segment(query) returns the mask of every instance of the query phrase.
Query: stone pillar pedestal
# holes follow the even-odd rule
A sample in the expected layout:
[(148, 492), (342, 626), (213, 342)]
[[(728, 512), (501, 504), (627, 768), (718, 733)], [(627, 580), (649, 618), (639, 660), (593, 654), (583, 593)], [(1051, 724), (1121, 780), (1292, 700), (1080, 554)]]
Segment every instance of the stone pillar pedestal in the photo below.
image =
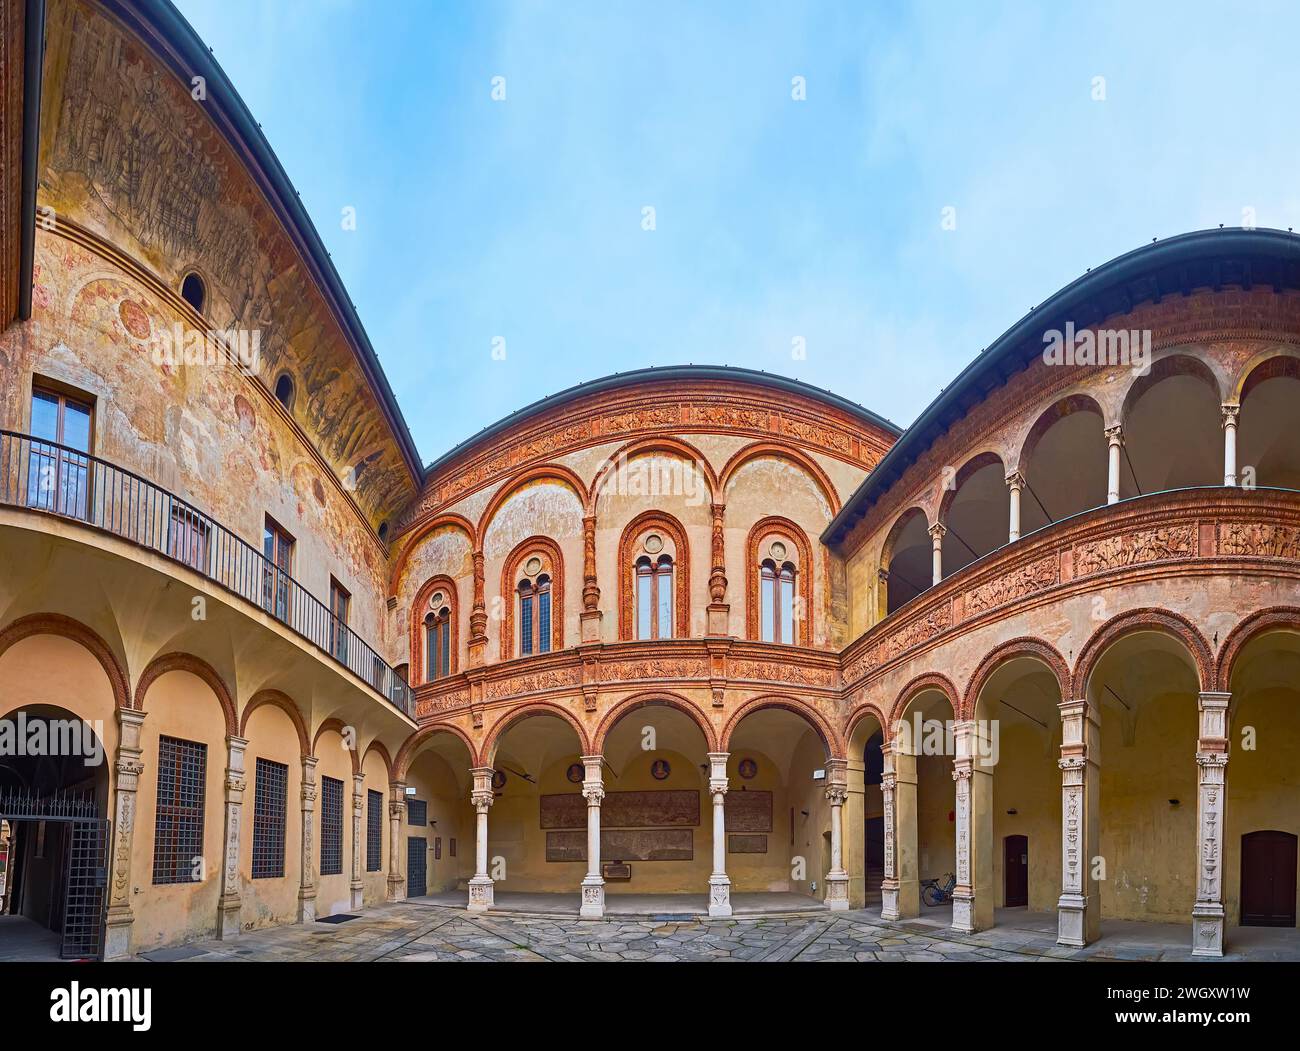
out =
[(354, 911), (361, 909), (364, 903), (364, 884), (362, 874), (362, 855), (363, 849), (362, 820), (365, 809), (365, 801), (366, 795), (364, 774), (354, 774), (354, 785), (352, 828), (352, 869), (350, 887), (350, 908)]
[[(902, 741), (896, 740), (884, 748), (886, 778), (892, 778), (892, 805), (887, 802), (886, 817), (886, 876), (882, 883), (882, 917), (886, 919), (906, 919), (918, 916), (920, 910), (919, 858), (917, 820), (917, 783), (916, 756), (908, 751)], [(891, 859), (890, 828), (893, 832)], [(892, 822), (889, 815), (891, 808), (893, 812)]]
[(1226, 769), (1228, 758), (1227, 719), (1231, 694), (1223, 692), (1206, 692), (1199, 695), (1200, 728), (1196, 760), (1198, 767), (1197, 846), (1197, 897), (1193, 910), (1193, 955), (1217, 957), (1223, 955), (1226, 918), (1223, 897), (1224, 826), (1226, 797)]
[(582, 756), (585, 773), (582, 792), (587, 802), (587, 872), (582, 882), (580, 916), (587, 918), (603, 918), (605, 901), (604, 882), (601, 872), (600, 828), (600, 809), (604, 794), (603, 783), (603, 756)]
[(472, 768), (473, 784), (471, 800), (476, 812), (476, 872), (469, 882), (467, 912), (488, 912), (494, 904), (494, 882), (488, 872), (488, 812), (494, 801), (495, 795), (492, 786), (493, 769), (489, 767)]
[(1070, 700), (1059, 704), (1062, 723), (1062, 745), (1059, 765), (1062, 771), (1062, 891), (1058, 904), (1058, 944), (1081, 948), (1100, 937), (1100, 900), (1098, 883), (1092, 876), (1092, 864), (1099, 851), (1099, 749), (1100, 731), (1097, 711), (1085, 700)]
[(708, 753), (710, 768), (709, 790), (712, 802), (713, 830), (713, 870), (709, 880), (709, 917), (728, 917), (732, 915), (730, 900), (730, 881), (726, 871), (725, 797), (728, 789), (727, 762), (730, 753)]
[(316, 864), (314, 830), (314, 817), (317, 788), (315, 770), (318, 759), (313, 756), (304, 756), (302, 760), (301, 809), (302, 844), (298, 920), (302, 923), (315, 921), (316, 912)]
[(388, 807), (389, 823), (389, 869), (387, 879), (387, 901), (392, 902), (403, 901), (406, 897), (406, 881), (403, 873), (404, 847), (402, 830), (406, 814), (405, 782), (391, 782)]
[(983, 766), (979, 758), (984, 753), (978, 725), (975, 721), (965, 721), (955, 725), (955, 755), (953, 774), (955, 784), (956, 885), (953, 902), (953, 929), (972, 933), (993, 926), (993, 852), (991, 770)]
[(846, 764), (846, 783), (847, 797), (843, 812), (844, 831), (845, 866), (848, 872), (848, 897), (850, 909), (860, 909), (866, 906), (866, 865), (865, 808), (866, 804), (865, 783), (865, 765), (863, 761), (849, 759)]
[(830, 806), (831, 858), (830, 870), (826, 874), (825, 902), (832, 911), (846, 911), (849, 907), (849, 875), (844, 867), (843, 822), (843, 807), (848, 796), (847, 781), (847, 762), (842, 759), (830, 759), (827, 763), (827, 786), (825, 794)]
[(241, 902), (239, 875), (240, 850), (243, 796), (246, 788), (245, 761), (246, 739), (227, 736), (228, 760), (226, 769), (223, 859), (219, 905), (219, 936), (223, 941), (237, 937), (241, 930)]
[(104, 948), (104, 959), (109, 960), (130, 956), (134, 917), (131, 905), (131, 869), (134, 827), (139, 776), (144, 770), (140, 738), (145, 712), (119, 708), (117, 715), (119, 726), (119, 744), (115, 767), (114, 818), (112, 830), (111, 878), (109, 889)]

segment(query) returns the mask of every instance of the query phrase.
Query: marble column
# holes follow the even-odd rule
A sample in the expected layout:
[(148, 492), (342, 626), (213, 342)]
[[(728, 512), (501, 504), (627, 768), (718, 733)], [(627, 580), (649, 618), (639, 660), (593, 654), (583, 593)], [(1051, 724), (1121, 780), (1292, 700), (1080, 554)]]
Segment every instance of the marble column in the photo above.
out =
[(845, 867), (849, 876), (848, 892), (850, 909), (865, 908), (867, 892), (866, 838), (865, 834), (866, 806), (865, 761), (849, 759), (846, 765), (846, 786), (847, 796), (843, 814), (845, 825), (844, 837)]
[(930, 526), (928, 532), (932, 539), (932, 585), (938, 585), (943, 578), (942, 561), (942, 539), (946, 532), (946, 527), (937, 521), (934, 525)]
[(952, 776), (955, 782), (955, 830), (956, 886), (953, 899), (953, 928), (970, 933), (993, 926), (994, 891), (993, 886), (992, 771), (979, 760), (983, 752), (979, 726), (974, 720), (955, 723), (955, 753)]
[(604, 794), (603, 781), (603, 756), (582, 756), (585, 773), (582, 789), (583, 795), (587, 802), (587, 872), (582, 882), (580, 916), (588, 918), (601, 918), (604, 913), (604, 882), (601, 872), (600, 827), (600, 809)]
[(471, 800), (476, 812), (476, 872), (469, 882), (468, 912), (486, 912), (494, 906), (494, 882), (488, 872), (488, 812), (494, 801), (495, 795), (492, 786), (493, 768), (489, 767), (472, 768), (473, 784)]
[(882, 883), (882, 918), (892, 920), (916, 917), (920, 910), (917, 829), (917, 787), (916, 756), (908, 751), (903, 743), (897, 739), (883, 746), (884, 770), (882, 781), (885, 835), (885, 873)]
[(1226, 768), (1228, 760), (1228, 710), (1231, 694), (1224, 692), (1204, 692), (1199, 695), (1199, 732), (1196, 759), (1198, 767), (1197, 846), (1197, 896), (1193, 911), (1193, 955), (1219, 957), (1224, 952), (1225, 915), (1223, 887), (1224, 833), (1226, 795)]
[(1237, 486), (1237, 430), (1240, 405), (1222, 404), (1222, 425), (1224, 433), (1224, 486)]
[(847, 778), (847, 760), (830, 758), (827, 762), (827, 785), (825, 793), (830, 809), (831, 854), (830, 869), (825, 876), (825, 902), (832, 911), (843, 911), (849, 909), (849, 875), (844, 866), (843, 819), (844, 804), (848, 796)]
[(234, 736), (227, 736), (228, 756), (225, 783), (225, 796), (223, 862), (221, 877), (221, 892), (219, 900), (219, 937), (224, 940), (236, 938), (241, 930), (241, 903), (239, 871), (243, 795), (246, 789), (245, 762), (246, 739)]
[(1099, 885), (1093, 877), (1093, 859), (1099, 854), (1099, 792), (1100, 728), (1096, 708), (1084, 699), (1061, 702), (1062, 742), (1059, 766), (1062, 771), (1062, 891), (1058, 904), (1058, 944), (1081, 947), (1100, 937), (1100, 904)]
[(313, 922), (316, 912), (316, 873), (317, 863), (314, 833), (314, 819), (317, 790), (315, 771), (318, 760), (313, 756), (303, 756), (302, 762), (301, 807), (301, 875), (299, 897), (298, 922)]
[(1005, 475), (1009, 494), (1009, 542), (1014, 542), (1019, 539), (1021, 531), (1021, 499), (1022, 491), (1025, 485), (1025, 478), (1018, 472), (1012, 472)]
[(1120, 498), (1120, 459), (1123, 442), (1122, 429), (1119, 424), (1105, 429), (1105, 434), (1108, 444), (1108, 467), (1107, 504), (1117, 503)]
[(362, 832), (362, 820), (365, 810), (366, 795), (364, 774), (357, 773), (353, 778), (354, 784), (352, 830), (352, 870), (350, 888), (350, 907), (353, 911), (361, 909), (364, 903), (364, 889), (362, 861), (364, 848), (364, 840)]
[(730, 753), (708, 753), (710, 768), (709, 790), (712, 801), (713, 829), (713, 870), (709, 880), (709, 916), (714, 917), (728, 917), (732, 915), (730, 900), (730, 881), (726, 871), (725, 797), (728, 789), (727, 763)]
[(119, 708), (117, 715), (119, 726), (119, 743), (115, 766), (114, 819), (112, 830), (112, 873), (109, 889), (104, 948), (104, 959), (122, 958), (130, 955), (134, 916), (131, 906), (131, 863), (139, 777), (144, 768), (140, 740), (142, 726), (146, 712)]
[(389, 869), (387, 879), (387, 901), (392, 902), (406, 900), (406, 883), (403, 871), (405, 856), (403, 837), (403, 828), (407, 810), (405, 792), (406, 786), (404, 782), (396, 781), (390, 783), (390, 796), (388, 805), (389, 825)]

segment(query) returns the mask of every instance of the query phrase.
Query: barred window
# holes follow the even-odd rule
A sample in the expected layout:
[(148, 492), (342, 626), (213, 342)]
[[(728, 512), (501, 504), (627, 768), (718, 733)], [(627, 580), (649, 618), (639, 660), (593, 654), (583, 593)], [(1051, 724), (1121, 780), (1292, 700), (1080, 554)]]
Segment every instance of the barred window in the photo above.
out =
[(193, 882), (202, 868), (195, 863), (203, 854), (206, 744), (163, 736), (159, 740), (159, 757), (153, 875), (154, 885)]
[(407, 799), (408, 825), (419, 826), (427, 826), (427, 802), (422, 800)]
[(366, 871), (370, 872), (379, 871), (382, 866), (383, 806), (383, 793), (375, 790), (367, 790), (367, 816)]
[(323, 775), (322, 780), (321, 803), (320, 876), (337, 875), (342, 873), (343, 781)]
[(288, 766), (274, 761), (258, 758), (256, 762), (251, 878), (280, 878), (284, 876)]

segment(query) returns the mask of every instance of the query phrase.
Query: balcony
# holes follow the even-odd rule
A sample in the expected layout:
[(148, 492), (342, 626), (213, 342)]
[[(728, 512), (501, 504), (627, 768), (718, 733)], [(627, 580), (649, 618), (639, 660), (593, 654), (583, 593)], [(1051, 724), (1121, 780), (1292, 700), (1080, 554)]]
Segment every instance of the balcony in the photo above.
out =
[(95, 457), (56, 443), (0, 429), (0, 504), (54, 515), (88, 525), (152, 551), (186, 567), (263, 610), (362, 680), (408, 717), (415, 715), (411, 687), (376, 651), (331, 613), (328, 607), (246, 541), (189, 504), (131, 472)]

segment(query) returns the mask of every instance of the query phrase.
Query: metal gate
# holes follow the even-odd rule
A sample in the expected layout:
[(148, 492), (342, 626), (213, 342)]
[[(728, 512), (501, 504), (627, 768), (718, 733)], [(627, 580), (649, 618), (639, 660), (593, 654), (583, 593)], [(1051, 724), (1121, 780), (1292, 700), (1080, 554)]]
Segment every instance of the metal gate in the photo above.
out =
[(427, 838), (410, 836), (408, 840), (407, 873), (407, 898), (427, 895)]
[(60, 955), (64, 958), (100, 958), (103, 948), (107, 870), (108, 821), (101, 819), (72, 821), (69, 842), (62, 946)]

